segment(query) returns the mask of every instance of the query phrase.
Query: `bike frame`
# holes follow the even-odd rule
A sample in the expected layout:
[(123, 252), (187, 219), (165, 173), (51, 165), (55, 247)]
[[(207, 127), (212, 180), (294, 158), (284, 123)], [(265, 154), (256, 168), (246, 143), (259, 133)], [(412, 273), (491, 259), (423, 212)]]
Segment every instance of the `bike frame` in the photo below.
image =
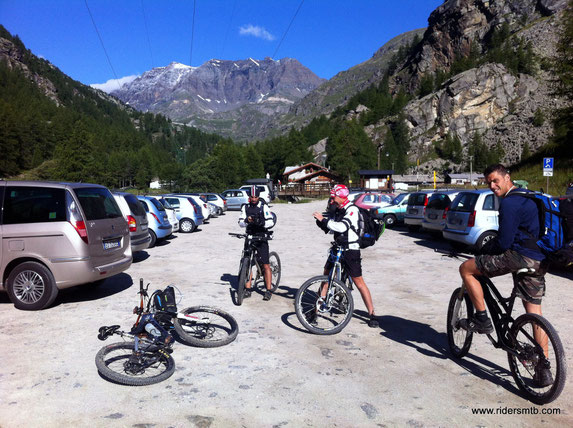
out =
[[(517, 350), (509, 337), (509, 333), (515, 319), (511, 316), (517, 294), (515, 287), (513, 288), (510, 297), (504, 298), (490, 279), (481, 275), (478, 279), (482, 287), (484, 295), (484, 299), (488, 308), (497, 336), (497, 341), (489, 333), (487, 336), (495, 348), (501, 349), (519, 358), (520, 354)], [(526, 336), (543, 351), (540, 345), (527, 332), (522, 330), (522, 333)], [(460, 298), (462, 298), (465, 291), (465, 285), (462, 284)]]

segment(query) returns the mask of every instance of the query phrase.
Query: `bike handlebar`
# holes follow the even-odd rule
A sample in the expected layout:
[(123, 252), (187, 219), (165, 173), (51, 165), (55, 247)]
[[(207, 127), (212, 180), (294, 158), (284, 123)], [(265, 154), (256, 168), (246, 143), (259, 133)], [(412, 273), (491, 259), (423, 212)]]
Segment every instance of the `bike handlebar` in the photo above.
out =
[(267, 236), (261, 236), (245, 234), (233, 233), (227, 233), (230, 235), (239, 238), (248, 238), (254, 240), (271, 240), (272, 238), (272, 231), (268, 231), (270, 232), (267, 232)]

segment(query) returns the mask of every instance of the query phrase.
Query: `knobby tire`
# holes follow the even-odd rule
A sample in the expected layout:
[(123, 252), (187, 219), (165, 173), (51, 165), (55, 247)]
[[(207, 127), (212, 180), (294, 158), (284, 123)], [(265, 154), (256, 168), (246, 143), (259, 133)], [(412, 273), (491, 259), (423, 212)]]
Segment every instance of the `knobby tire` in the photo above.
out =
[(447, 316), (447, 332), (449, 348), (454, 357), (461, 358), (465, 356), (469, 351), (472, 342), (473, 334), (459, 327), (458, 323), (460, 319), (469, 319), (473, 314), (473, 306), (467, 292), (464, 292), (463, 296), (460, 300), (460, 292), (461, 288), (457, 288), (452, 294), (448, 307)]
[(196, 306), (183, 309), (180, 313), (187, 317), (186, 319), (174, 318), (173, 323), (175, 330), (181, 340), (187, 344), (198, 347), (209, 348), (223, 346), (232, 342), (237, 336), (239, 330), (237, 322), (234, 317), (222, 310), (213, 307), (205, 306)]
[[(132, 386), (141, 386), (155, 384), (167, 379), (175, 372), (175, 363), (172, 357), (166, 353), (161, 353), (159, 357), (159, 361), (150, 366), (142, 367), (142, 372), (137, 374), (126, 372), (124, 365), (133, 354), (135, 347), (135, 342), (121, 342), (108, 345), (104, 347), (96, 354), (95, 361), (97, 369), (103, 378), (116, 383)], [(151, 357), (155, 355), (159, 351), (143, 353)]]

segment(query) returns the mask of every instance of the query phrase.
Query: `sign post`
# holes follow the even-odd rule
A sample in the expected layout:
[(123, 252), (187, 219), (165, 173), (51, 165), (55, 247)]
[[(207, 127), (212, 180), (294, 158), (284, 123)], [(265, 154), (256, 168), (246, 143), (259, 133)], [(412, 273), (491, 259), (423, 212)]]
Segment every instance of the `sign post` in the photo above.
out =
[(546, 193), (549, 194), (549, 176), (553, 176), (553, 172), (554, 158), (544, 158), (543, 161), (543, 175), (547, 177), (547, 180)]

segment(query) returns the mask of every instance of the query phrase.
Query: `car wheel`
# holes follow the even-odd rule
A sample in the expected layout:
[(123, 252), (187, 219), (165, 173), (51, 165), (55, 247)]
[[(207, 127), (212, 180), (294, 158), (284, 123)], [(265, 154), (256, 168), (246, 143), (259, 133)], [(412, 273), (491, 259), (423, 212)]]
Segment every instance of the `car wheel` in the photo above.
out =
[(6, 288), (10, 299), (16, 308), (24, 310), (38, 310), (46, 308), (53, 303), (58, 293), (58, 289), (54, 278), (50, 270), (42, 264), (35, 262), (25, 262), (14, 268), (8, 277), (6, 283)]
[(395, 215), (391, 214), (388, 214), (383, 217), (383, 219), (384, 223), (388, 226), (392, 226), (395, 225), (396, 221), (397, 220)]
[(148, 248), (153, 248), (156, 244), (157, 240), (157, 236), (156, 235), (153, 231), (154, 230), (149, 229), (148, 231), (151, 238), (151, 240), (149, 244)]
[(180, 231), (184, 233), (192, 233), (195, 228), (195, 224), (192, 219), (185, 218), (180, 221)]
[(485, 232), (480, 236), (476, 242), (475, 247), (478, 251), (479, 250), (489, 241), (495, 238), (497, 235), (496, 233), (491, 231), (486, 231), (488, 232)]

